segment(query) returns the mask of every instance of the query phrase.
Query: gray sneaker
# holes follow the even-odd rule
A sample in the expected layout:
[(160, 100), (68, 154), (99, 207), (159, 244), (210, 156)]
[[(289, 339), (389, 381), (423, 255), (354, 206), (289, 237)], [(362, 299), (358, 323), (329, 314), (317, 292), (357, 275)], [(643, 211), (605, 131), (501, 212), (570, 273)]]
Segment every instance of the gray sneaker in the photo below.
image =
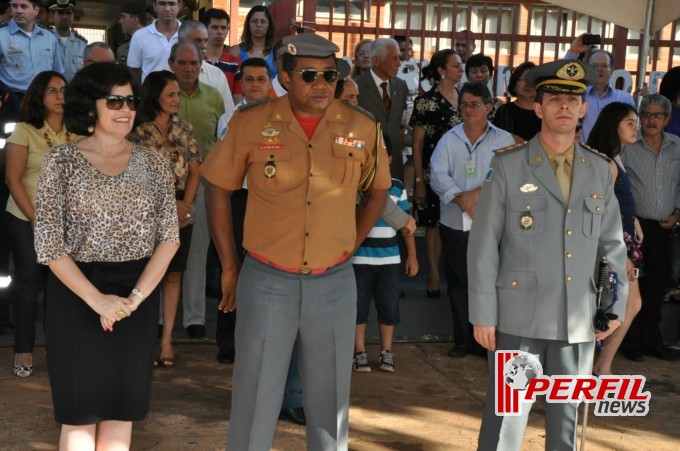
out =
[(363, 352), (358, 352), (354, 354), (352, 370), (356, 372), (360, 372), (364, 373), (371, 372), (371, 369), (368, 362), (368, 358), (367, 354), (364, 350)]
[(393, 372), (395, 371), (395, 357), (394, 353), (388, 350), (383, 350), (379, 357), (379, 369), (384, 371)]

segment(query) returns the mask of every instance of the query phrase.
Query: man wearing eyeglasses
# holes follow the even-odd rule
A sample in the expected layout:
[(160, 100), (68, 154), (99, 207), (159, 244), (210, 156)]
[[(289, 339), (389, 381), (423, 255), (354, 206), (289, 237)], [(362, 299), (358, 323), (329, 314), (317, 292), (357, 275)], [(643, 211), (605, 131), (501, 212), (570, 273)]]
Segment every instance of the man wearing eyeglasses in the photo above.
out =
[[(613, 87), (609, 85), (614, 64), (614, 58), (612, 53), (601, 49), (593, 49), (587, 61), (597, 72), (597, 76), (592, 85), (587, 88), (586, 101), (589, 104), (588, 109), (583, 119), (581, 142), (585, 143), (602, 109), (607, 105), (614, 102), (619, 102), (626, 103), (634, 107), (636, 106), (634, 99), (630, 94), (624, 91)], [(572, 45), (571, 49), (566, 53), (566, 58), (573, 59), (577, 59), (580, 52), (590, 49), (591, 46), (583, 46), (581, 39), (581, 35)]]
[(158, 18), (149, 25), (134, 33), (131, 39), (127, 60), (127, 65), (144, 80), (149, 73), (163, 68), (169, 57), (172, 46), (178, 42), (178, 31), (181, 24), (177, 17), (182, 7), (182, 0), (158, 0), (153, 2)]
[(443, 135), (436, 147), (431, 159), (430, 183), (433, 190), (440, 198), (441, 212), (439, 227), (442, 245), (449, 299), (453, 321), (453, 334), (455, 345), (448, 353), (449, 357), (461, 358), (470, 353), (479, 353), (484, 350), (475, 342), (468, 318), (467, 267), (466, 260), (469, 234), (480, 193), (494, 150), (514, 145), (512, 135), (490, 123), (487, 117), (492, 107), (492, 96), (487, 87), (481, 82), (468, 82), (463, 87), (459, 95), (459, 108), (463, 121)]
[(626, 146), (620, 157), (630, 177), (633, 196), (638, 217), (643, 233), (642, 251), (644, 256), (644, 276), (639, 279), (641, 296), (643, 300), (641, 311), (634, 320), (622, 346), (623, 355), (630, 360), (641, 363), (644, 359), (643, 354), (670, 361), (680, 360), (680, 353), (664, 345), (660, 333), (661, 303), (665, 289), (673, 285), (670, 279), (672, 241), (671, 230), (680, 219), (680, 137), (665, 132), (664, 128), (670, 119), (671, 107), (670, 101), (665, 96), (655, 94), (643, 98), (640, 107), (641, 135), (636, 143)]
[[(313, 33), (284, 37), (287, 52), (283, 57), (284, 80), (289, 88), (288, 95), (238, 110), (229, 123), (229, 130), (204, 162), (202, 174), (207, 181), (206, 196), (211, 232), (223, 267), (221, 311), (237, 309), (236, 344), (228, 450), (270, 449), (284, 391), (284, 385), (295, 341), (299, 342), (299, 362), (307, 421), (307, 448), (315, 450), (348, 450), (349, 394), (356, 311), (355, 277), (349, 258), (368, 233), (383, 208), (390, 182), (386, 153), (374, 121), (360, 111), (333, 98), (339, 74), (335, 56), (338, 46)], [(241, 188), (247, 173), (248, 199), (245, 220), (243, 246), (248, 253), (240, 269), (234, 246), (231, 221), (231, 193)], [(362, 189), (364, 201), (356, 210), (356, 191)]]
[[(475, 340), (488, 350), (489, 374), (486, 405), (479, 435), (478, 450), (520, 450), (531, 404), (523, 404), (519, 415), (502, 415), (502, 407), (496, 406), (496, 383), (499, 364), (494, 351), (524, 351), (538, 358), (546, 375), (591, 375), (595, 341), (613, 333), (624, 320), (628, 283), (625, 267), (626, 254), (618, 202), (613, 191), (612, 174), (606, 157), (574, 141), (576, 126), (588, 107), (584, 100), (587, 85), (598, 76), (586, 63), (570, 60), (559, 60), (531, 69), (526, 80), (538, 89), (534, 110), (542, 122), (541, 132), (527, 143), (497, 151), (485, 176), (469, 238), (468, 257), (469, 307)], [(545, 403), (545, 450), (575, 450), (578, 403)], [(599, 251), (609, 260), (609, 270), (618, 274), (618, 300), (607, 312), (617, 317), (607, 322), (608, 331), (600, 331), (594, 325), (596, 294), (593, 278), (599, 265)], [(498, 380), (499, 393), (506, 392), (502, 380)]]

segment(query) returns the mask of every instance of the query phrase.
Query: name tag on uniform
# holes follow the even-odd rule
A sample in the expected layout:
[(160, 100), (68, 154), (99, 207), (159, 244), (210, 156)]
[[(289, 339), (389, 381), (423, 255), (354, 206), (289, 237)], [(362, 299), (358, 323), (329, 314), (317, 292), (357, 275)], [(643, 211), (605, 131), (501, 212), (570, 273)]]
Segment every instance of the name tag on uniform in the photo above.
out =
[(365, 141), (347, 137), (340, 136), (336, 136), (335, 141), (335, 143), (361, 149), (365, 149)]
[(260, 144), (259, 149), (260, 150), (274, 151), (279, 150), (283, 150), (284, 146), (280, 144), (266, 144), (262, 143), (264, 144)]
[(10, 50), (6, 52), (8, 53), (6, 54), (11, 55), (20, 55), (24, 53), (22, 50)]

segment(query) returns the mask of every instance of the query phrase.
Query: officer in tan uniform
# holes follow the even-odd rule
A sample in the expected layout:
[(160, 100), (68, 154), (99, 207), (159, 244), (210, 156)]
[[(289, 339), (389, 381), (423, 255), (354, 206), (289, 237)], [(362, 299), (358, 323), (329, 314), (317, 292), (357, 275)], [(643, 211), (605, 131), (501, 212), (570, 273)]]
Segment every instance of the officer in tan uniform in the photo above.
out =
[[(270, 450), (293, 346), (297, 338), (300, 356), (299, 362), (307, 421), (307, 448), (311, 450), (346, 450), (348, 446), (348, 414), (350, 381), (356, 310), (356, 289), (354, 274), (349, 258), (368, 233), (383, 208), (390, 183), (387, 155), (376, 123), (359, 110), (332, 99), (338, 77), (335, 54), (339, 49), (335, 44), (313, 33), (283, 38), (288, 51), (283, 58), (283, 76), (290, 90), (287, 96), (242, 108), (232, 116), (226, 137), (215, 146), (202, 166), (202, 176), (207, 180), (206, 197), (210, 228), (223, 268), (221, 310), (234, 310), (238, 298), (239, 318), (236, 327), (236, 358), (233, 375), (232, 408), (227, 450)], [(241, 188), (246, 174), (249, 194), (245, 220), (243, 245), (249, 254), (239, 269), (231, 230), (230, 193)], [(356, 209), (356, 190), (363, 190), (364, 202)]]
[[(583, 375), (591, 372), (595, 338), (602, 339), (618, 328), (624, 319), (627, 291), (626, 252), (618, 203), (613, 191), (612, 177), (607, 158), (575, 141), (575, 128), (588, 108), (583, 99), (587, 85), (598, 75), (591, 66), (578, 61), (560, 60), (532, 69), (526, 82), (536, 86), (538, 94), (533, 108), (542, 121), (542, 130), (530, 142), (496, 152), (482, 189), (470, 235), (468, 253), (470, 321), (474, 326), (475, 339), (488, 350), (521, 350), (538, 356), (545, 375)], [(523, 405), (521, 416), (495, 416), (495, 389), (496, 372), (494, 353), (489, 353), (489, 380), (486, 406), (479, 437), (479, 450), (520, 450), (530, 405)], [(546, 403), (546, 450), (574, 450), (577, 419), (577, 405), (573, 403)], [(618, 301), (609, 312), (619, 317), (609, 321), (609, 331), (603, 332), (595, 329), (595, 275), (599, 264), (598, 250), (609, 259), (610, 270), (619, 274)]]

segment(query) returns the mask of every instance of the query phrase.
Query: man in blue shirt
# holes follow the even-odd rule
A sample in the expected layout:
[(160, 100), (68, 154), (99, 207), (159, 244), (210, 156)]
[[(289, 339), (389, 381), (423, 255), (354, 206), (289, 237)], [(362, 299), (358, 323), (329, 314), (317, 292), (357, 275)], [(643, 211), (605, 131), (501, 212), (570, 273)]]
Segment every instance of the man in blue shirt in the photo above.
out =
[(469, 232), (478, 198), (490, 165), (494, 150), (514, 145), (515, 141), (509, 133), (496, 127), (488, 121), (487, 116), (492, 107), (492, 96), (487, 87), (479, 82), (469, 82), (464, 84), (459, 96), (459, 105), (463, 122), (459, 124), (442, 136), (431, 158), (430, 185), (440, 199), (441, 212), (439, 229), (441, 237), (449, 299), (453, 318), (453, 333), (455, 345), (447, 354), (451, 357), (464, 357), (468, 352), (482, 350), (475, 342), (468, 319), (468, 285), (466, 260)]
[(40, 8), (35, 0), (12, 0), (10, 9), (13, 17), (10, 21), (0, 26), (0, 123), (15, 118), (22, 98), (35, 76), (42, 71), (51, 70), (63, 73), (63, 65), (57, 49), (57, 41), (55, 36), (47, 29), (38, 25), (35, 20)]

